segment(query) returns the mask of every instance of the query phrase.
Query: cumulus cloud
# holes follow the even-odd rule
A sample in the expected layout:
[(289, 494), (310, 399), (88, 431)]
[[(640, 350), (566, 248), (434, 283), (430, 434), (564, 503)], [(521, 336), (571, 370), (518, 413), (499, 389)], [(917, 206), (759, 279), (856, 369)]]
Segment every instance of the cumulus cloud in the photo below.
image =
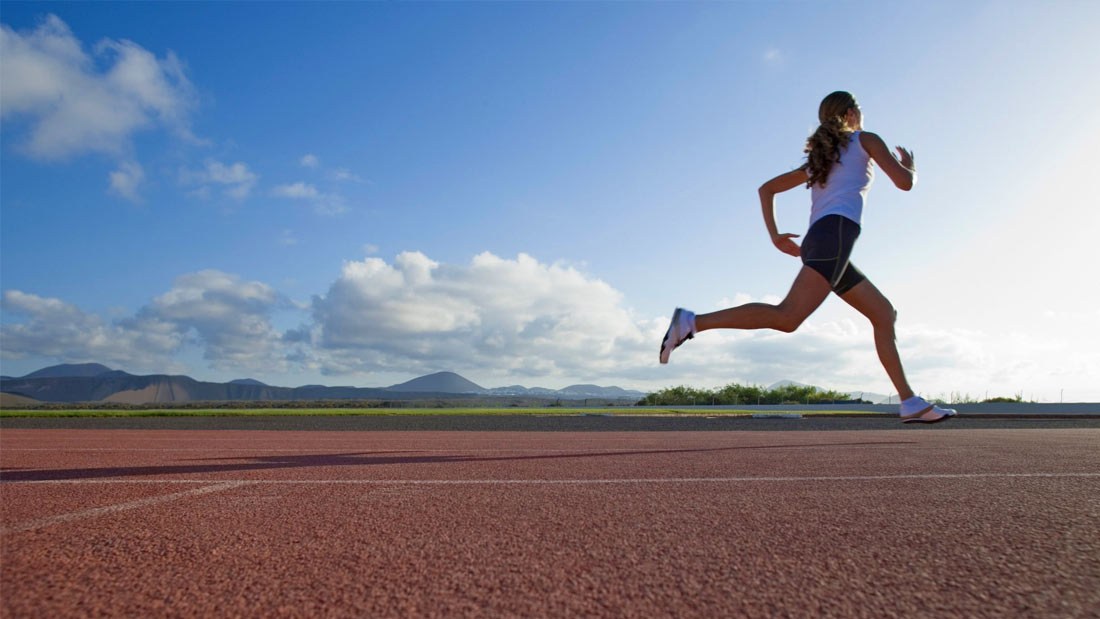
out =
[(639, 354), (647, 340), (630, 311), (621, 305), (621, 294), (599, 279), (590, 278), (571, 267), (543, 264), (523, 253), (515, 259), (504, 259), (487, 252), (475, 256), (469, 265), (443, 265), (418, 252), (403, 252), (390, 264), (379, 258), (348, 262), (325, 296), (313, 299), (314, 342), (323, 371), (333, 373), (382, 370), (415, 372), (437, 368), (493, 368), (511, 374), (545, 376), (603, 373), (643, 363)]
[(283, 344), (296, 346), (291, 360), (328, 375), (384, 373), (418, 374), (448, 369), (480, 375), (496, 375), (507, 381), (600, 382), (650, 388), (673, 384), (718, 385), (730, 382), (771, 382), (780, 378), (815, 380), (832, 387), (838, 377), (861, 386), (881, 376), (869, 329), (862, 331), (851, 323), (807, 324), (796, 335), (771, 332), (711, 332), (690, 342), (669, 367), (656, 364), (657, 351), (668, 317), (641, 317), (625, 304), (622, 294), (606, 283), (566, 265), (541, 263), (525, 253), (509, 260), (485, 251), (466, 264), (443, 264), (419, 252), (403, 252), (390, 263), (376, 256), (347, 262), (325, 295), (313, 297), (310, 322), (283, 334)]
[(197, 170), (181, 169), (179, 175), (180, 183), (186, 186), (193, 186), (197, 188), (192, 192), (199, 197), (208, 198), (212, 187), (220, 186), (227, 197), (242, 200), (248, 196), (259, 177), (244, 162), (237, 162), (227, 165), (213, 158), (205, 160), (203, 168)]
[(140, 202), (140, 197), (138, 193), (138, 188), (144, 178), (144, 170), (137, 162), (131, 161), (125, 161), (120, 163), (119, 168), (109, 174), (109, 186), (112, 191), (133, 202)]
[(0, 24), (0, 108), (4, 120), (22, 117), (29, 121), (28, 135), (19, 148), (29, 156), (42, 160), (55, 160), (90, 151), (123, 157), (131, 148), (131, 137), (136, 131), (162, 126), (187, 139), (194, 140), (189, 128), (188, 116), (195, 103), (194, 90), (178, 57), (171, 50), (162, 59), (132, 41), (104, 39), (93, 48), (94, 55), (87, 53), (66, 23), (54, 15), (48, 15), (36, 29), (20, 32)]
[(343, 182), (347, 181), (354, 182), (364, 182), (362, 178), (358, 175), (345, 168), (335, 168), (328, 173), (328, 177), (332, 180), (339, 182)]
[(29, 317), (24, 323), (4, 323), (1, 328), (4, 358), (51, 357), (66, 361), (98, 361), (162, 371), (173, 365), (170, 357), (188, 343), (203, 347), (205, 357), (215, 368), (285, 370), (285, 356), (281, 343), (282, 335), (271, 326), (270, 313), (275, 309), (289, 305), (288, 301), (268, 285), (214, 270), (179, 276), (169, 291), (157, 297), (133, 315), (110, 322), (58, 299), (45, 298), (15, 290), (4, 291), (2, 298), (4, 312)]
[(76, 306), (54, 298), (46, 298), (16, 290), (5, 290), (1, 296), (4, 312), (27, 317), (27, 322), (3, 325), (0, 329), (3, 342), (2, 353), (4, 358), (51, 357), (70, 362), (85, 362), (92, 361), (117, 364), (127, 367), (141, 367), (160, 370), (164, 367), (167, 356), (179, 349), (185, 337), (172, 325), (152, 318), (127, 324), (109, 323), (97, 315), (84, 312)]
[(193, 329), (204, 348), (204, 357), (218, 367), (262, 368), (271, 369), (282, 364), (277, 344), (281, 336), (272, 327), (269, 317), (271, 310), (285, 301), (273, 288), (260, 282), (243, 280), (238, 276), (215, 270), (207, 270), (178, 277), (170, 291), (157, 297), (136, 315), (135, 325), (147, 320), (175, 325), (179, 332), (186, 333)]
[[(363, 182), (362, 178), (348, 169), (343, 167), (337, 167), (326, 171), (325, 176), (330, 180), (340, 182), (350, 181), (355, 182)], [(320, 157), (310, 153), (303, 156), (299, 159), (299, 165), (306, 168), (316, 169), (321, 168)]]
[[(308, 202), (316, 213), (323, 215), (339, 215), (348, 211), (346, 198), (338, 192), (325, 192), (320, 190), (313, 184), (302, 181), (278, 185), (272, 189), (271, 194), (276, 197), (300, 200)], [(315, 169), (322, 173), (324, 178), (331, 182), (337, 183), (346, 182), (364, 182), (362, 178), (346, 168), (322, 169), (320, 158), (313, 154), (307, 154), (299, 159), (299, 163), (302, 167)]]
[(278, 185), (272, 191), (272, 195), (284, 198), (307, 201), (312, 207), (316, 213), (323, 215), (338, 215), (347, 211), (346, 201), (341, 195), (333, 193), (325, 193), (318, 191), (316, 187), (304, 182), (297, 182), (292, 184)]
[(315, 198), (320, 195), (316, 188), (312, 185), (302, 182), (298, 182), (293, 184), (276, 186), (273, 191), (273, 195), (278, 197), (293, 198)]
[[(870, 324), (861, 317), (829, 321), (809, 320), (793, 335), (771, 331), (709, 331), (686, 343), (665, 367), (657, 363), (658, 347), (669, 317), (638, 315), (612, 285), (568, 265), (543, 263), (526, 254), (506, 259), (485, 251), (462, 265), (437, 261), (420, 252), (403, 252), (390, 261), (375, 256), (347, 262), (323, 295), (315, 296), (307, 306), (294, 303), (267, 284), (216, 270), (181, 275), (171, 288), (128, 317), (116, 313), (110, 321), (65, 302), (15, 290), (3, 292), (2, 352), (5, 358), (54, 357), (64, 361), (98, 361), (162, 371), (186, 344), (200, 347), (213, 368), (276, 374), (296, 368), (329, 375), (415, 375), (444, 370), (456, 371), (487, 383), (557, 386), (584, 381), (650, 390), (680, 384), (711, 388), (733, 382), (767, 384), (784, 378), (841, 390), (894, 391), (877, 358)], [(993, 395), (1011, 394), (1028, 387), (1057, 389), (1061, 380), (1084, 382), (1100, 365), (1100, 354), (1029, 340), (1023, 335), (902, 324), (898, 330), (899, 349), (913, 388), (931, 397), (987, 387)], [(301, 311), (306, 319), (299, 327), (281, 333), (271, 322), (275, 311)], [(23, 322), (9, 322), (8, 315), (27, 317)], [(1042, 362), (1049, 358), (1064, 359), (1061, 365)], [(746, 295), (734, 295), (733, 301), (749, 301)]]
[[(482, 252), (468, 264), (442, 264), (419, 252), (403, 252), (390, 263), (376, 256), (346, 263), (326, 294), (312, 299), (312, 323), (285, 335), (290, 342), (305, 343), (310, 365), (327, 374), (381, 372), (417, 374), (447, 369), (516, 378), (529, 377), (552, 382), (572, 381), (601, 382), (648, 388), (680, 384), (716, 386), (734, 382), (766, 384), (785, 378), (843, 390), (894, 391), (877, 357), (871, 325), (860, 316), (836, 321), (808, 321), (793, 335), (772, 331), (710, 331), (685, 344), (667, 367), (657, 364), (657, 351), (669, 318), (640, 316), (626, 304), (622, 294), (608, 284), (568, 266), (542, 263), (524, 253), (511, 260)], [(995, 380), (997, 373), (1011, 367), (1009, 359), (990, 355), (991, 339), (984, 334), (956, 329), (933, 329), (918, 325), (899, 328), (900, 351), (914, 387), (928, 392)], [(724, 306), (752, 300), (741, 293)]]

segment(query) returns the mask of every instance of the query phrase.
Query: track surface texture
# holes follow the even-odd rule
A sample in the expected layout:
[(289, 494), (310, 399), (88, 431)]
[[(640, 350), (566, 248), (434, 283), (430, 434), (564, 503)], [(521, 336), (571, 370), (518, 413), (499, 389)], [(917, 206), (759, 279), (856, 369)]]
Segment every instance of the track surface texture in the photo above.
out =
[(929, 429), (944, 430), (1001, 428), (1006, 429), (1100, 428), (1100, 414), (1079, 418), (1004, 416), (963, 416), (935, 426), (901, 424), (896, 416), (809, 416), (799, 419), (756, 419), (746, 415), (611, 415), (594, 413), (578, 415), (390, 415), (243, 416), (81, 417), (16, 417), (0, 419), (0, 428), (78, 429), (273, 430), (304, 431), (310, 430), (355, 431), (425, 431), (429, 430), (493, 432), (502, 431), (563, 432), (746, 431), (799, 430), (803, 431)]
[(635, 616), (1096, 617), (1100, 600), (1100, 429), (891, 429), (887, 430), (671, 432), (456, 432), (349, 431), (55, 430), (4, 428), (0, 433), (0, 609), (4, 617), (132, 616)]

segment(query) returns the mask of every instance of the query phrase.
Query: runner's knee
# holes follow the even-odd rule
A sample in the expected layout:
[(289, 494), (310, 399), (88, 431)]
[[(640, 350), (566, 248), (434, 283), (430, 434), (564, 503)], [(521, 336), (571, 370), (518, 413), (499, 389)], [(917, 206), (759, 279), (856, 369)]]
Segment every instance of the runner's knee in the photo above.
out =
[(893, 328), (897, 320), (897, 311), (887, 300), (885, 306), (880, 310), (869, 316), (873, 326), (880, 328)]
[(802, 312), (781, 305), (777, 320), (774, 329), (786, 333), (793, 333), (803, 323), (807, 316)]

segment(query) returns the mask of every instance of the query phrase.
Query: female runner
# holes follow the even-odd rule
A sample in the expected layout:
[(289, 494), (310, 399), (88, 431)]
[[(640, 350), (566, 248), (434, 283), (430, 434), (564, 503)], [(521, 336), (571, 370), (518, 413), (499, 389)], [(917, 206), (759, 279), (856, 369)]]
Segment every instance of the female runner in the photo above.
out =
[[(677, 307), (660, 348), (660, 363), (668, 363), (671, 352), (697, 333), (711, 329), (773, 329), (788, 333), (795, 331), (832, 291), (872, 322), (877, 353), (900, 398), (900, 416), (903, 422), (936, 423), (956, 415), (956, 410), (938, 407), (914, 394), (904, 374), (895, 339), (896, 312), (886, 297), (848, 260), (859, 233), (864, 202), (874, 176), (872, 161), (877, 164), (900, 190), (909, 191), (917, 180), (912, 152), (898, 146), (896, 158), (878, 135), (862, 130), (862, 111), (852, 94), (840, 91), (829, 94), (819, 105), (819, 126), (806, 143), (807, 162), (803, 166), (767, 181), (759, 190), (765, 224), (776, 249), (801, 259), (803, 265), (785, 299), (779, 304), (752, 303), (701, 315)], [(774, 213), (774, 195), (804, 184), (811, 189), (810, 226), (800, 247), (793, 239), (798, 234), (778, 233)]]

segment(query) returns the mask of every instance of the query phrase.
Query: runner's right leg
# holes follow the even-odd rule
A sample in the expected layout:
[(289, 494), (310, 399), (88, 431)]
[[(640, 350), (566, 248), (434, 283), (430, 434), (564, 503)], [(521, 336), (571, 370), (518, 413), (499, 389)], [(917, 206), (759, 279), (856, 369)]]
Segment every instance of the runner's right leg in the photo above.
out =
[(668, 362), (671, 352), (696, 333), (705, 330), (719, 328), (754, 329), (769, 328), (791, 333), (821, 304), (831, 291), (828, 281), (818, 272), (810, 268), (803, 266), (786, 297), (779, 305), (760, 303), (751, 303), (707, 314), (697, 315), (677, 307), (661, 345), (659, 360), (663, 364)]
[(785, 299), (778, 305), (762, 303), (751, 303), (711, 313), (696, 315), (695, 322), (697, 332), (716, 328), (749, 329), (769, 328), (785, 332), (792, 332), (821, 305), (831, 291), (829, 283), (820, 273), (803, 265)]

